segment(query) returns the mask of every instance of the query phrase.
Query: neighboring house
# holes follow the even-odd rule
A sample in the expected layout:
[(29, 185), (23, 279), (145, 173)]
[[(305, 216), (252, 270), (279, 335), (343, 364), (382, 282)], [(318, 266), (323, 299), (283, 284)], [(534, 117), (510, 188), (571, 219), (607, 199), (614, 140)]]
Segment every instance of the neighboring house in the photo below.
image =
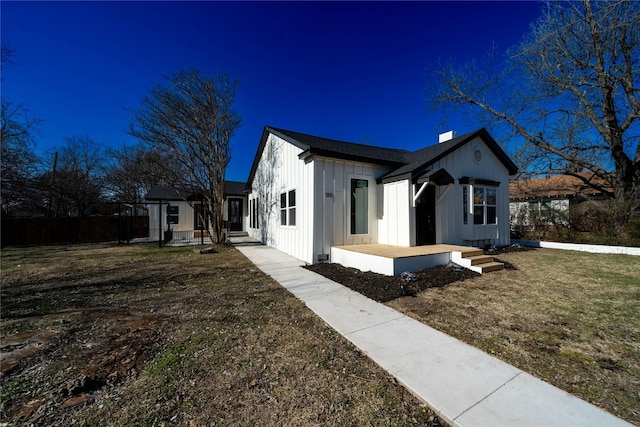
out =
[[(208, 228), (202, 222), (202, 215), (198, 215), (198, 209), (202, 209), (202, 205), (198, 198), (191, 195), (181, 195), (175, 188), (160, 186), (155, 186), (150, 189), (145, 198), (149, 211), (149, 238), (156, 239), (163, 235), (164, 231), (170, 228), (173, 233), (172, 240), (189, 240), (200, 237), (201, 233)], [(247, 197), (244, 193), (245, 182), (225, 181), (223, 215), (228, 227), (229, 231), (245, 231)]]
[(484, 128), (459, 137), (450, 132), (441, 135), (439, 143), (414, 152), (345, 142), (269, 127), (265, 127), (247, 182), (249, 212), (248, 231), (250, 236), (308, 263), (330, 260), (331, 246), (377, 243), (408, 247), (444, 243), (457, 245), (504, 246), (510, 244), (509, 223), (509, 176), (517, 172), (517, 167)]
[[(560, 224), (567, 225), (569, 220), (569, 210), (571, 206), (589, 199), (601, 199), (608, 198), (604, 191), (612, 191), (611, 186), (601, 178), (597, 177), (591, 172), (580, 172), (579, 176), (563, 175), (557, 175), (539, 178), (517, 180), (510, 184), (510, 209), (512, 228), (520, 226), (529, 226), (536, 222), (542, 221), (548, 225)], [(586, 184), (585, 180), (594, 184), (600, 188), (598, 189)]]

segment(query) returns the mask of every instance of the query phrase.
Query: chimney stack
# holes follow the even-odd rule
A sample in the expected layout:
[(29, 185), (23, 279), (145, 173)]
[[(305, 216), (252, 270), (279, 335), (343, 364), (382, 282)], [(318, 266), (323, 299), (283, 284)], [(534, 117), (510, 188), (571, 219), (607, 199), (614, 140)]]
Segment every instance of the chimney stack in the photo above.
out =
[(455, 131), (450, 131), (442, 133), (439, 136), (439, 143), (442, 143), (450, 140), (456, 137)]

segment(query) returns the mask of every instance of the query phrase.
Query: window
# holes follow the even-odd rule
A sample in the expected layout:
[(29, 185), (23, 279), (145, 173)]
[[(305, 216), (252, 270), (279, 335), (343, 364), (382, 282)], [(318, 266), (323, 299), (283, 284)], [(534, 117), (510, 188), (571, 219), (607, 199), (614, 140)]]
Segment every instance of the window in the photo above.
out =
[(205, 230), (206, 228), (207, 219), (206, 214), (205, 205), (201, 204), (197, 204), (199, 205), (194, 205), (194, 225), (196, 230)]
[(259, 225), (258, 218), (258, 199), (253, 199), (249, 201), (250, 205), (249, 207), (250, 223), (250, 227), (255, 229), (259, 229), (258, 223)]
[(180, 207), (176, 206), (167, 205), (167, 224), (178, 224), (179, 222), (179, 208)]
[(462, 187), (463, 191), (463, 224), (468, 224), (469, 208), (469, 186), (464, 186)]
[(475, 225), (496, 224), (496, 189), (492, 188), (473, 186), (473, 209), (474, 223)]
[(287, 192), (281, 193), (280, 198), (280, 212), (281, 226), (296, 226), (296, 190), (291, 190)]
[(351, 195), (350, 216), (351, 224), (350, 228), (351, 234), (368, 234), (368, 180), (364, 179), (351, 179), (350, 184)]

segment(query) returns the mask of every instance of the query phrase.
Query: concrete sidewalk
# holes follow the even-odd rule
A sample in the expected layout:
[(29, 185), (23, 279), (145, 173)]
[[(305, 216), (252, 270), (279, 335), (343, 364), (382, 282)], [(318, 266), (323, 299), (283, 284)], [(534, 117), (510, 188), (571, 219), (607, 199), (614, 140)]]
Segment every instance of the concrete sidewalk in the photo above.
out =
[(257, 244), (246, 237), (232, 240), (236, 247), (260, 269), (286, 288), (333, 328), (366, 354), (430, 407), (445, 421), (455, 426), (536, 426), (631, 426), (631, 424), (491, 356), (332, 281), (301, 267), (304, 263), (275, 249)]

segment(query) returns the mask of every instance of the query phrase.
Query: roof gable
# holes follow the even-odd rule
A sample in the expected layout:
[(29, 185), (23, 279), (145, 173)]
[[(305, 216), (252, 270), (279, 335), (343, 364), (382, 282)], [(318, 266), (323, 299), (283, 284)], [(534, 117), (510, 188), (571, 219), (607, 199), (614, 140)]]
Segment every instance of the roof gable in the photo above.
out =
[(406, 163), (405, 156), (408, 150), (380, 147), (354, 143), (326, 138), (272, 127), (265, 126), (247, 182), (247, 190), (249, 190), (255, 176), (259, 162), (270, 133), (303, 150), (301, 158), (306, 158), (313, 155), (317, 155), (339, 159), (370, 163), (396, 167)]
[(332, 158), (370, 163), (393, 167), (394, 169), (381, 178), (382, 182), (388, 182), (409, 177), (415, 178), (431, 165), (456, 150), (478, 137), (482, 139), (495, 156), (501, 161), (508, 170), (510, 175), (516, 174), (518, 168), (491, 136), (485, 128), (480, 129), (442, 143), (433, 145), (413, 152), (401, 149), (389, 148), (353, 143), (310, 135), (282, 129), (265, 126), (257, 152), (253, 162), (247, 183), (247, 190), (249, 190), (270, 133), (286, 141), (303, 150), (299, 158), (304, 159), (316, 155)]
[(407, 160), (406, 164), (388, 173), (381, 178), (381, 182), (388, 182), (403, 178), (415, 178), (422, 172), (430, 166), (476, 138), (480, 137), (494, 154), (505, 166), (508, 170), (510, 175), (515, 174), (519, 170), (484, 127), (481, 129), (468, 133), (445, 142), (426, 147), (406, 155)]

